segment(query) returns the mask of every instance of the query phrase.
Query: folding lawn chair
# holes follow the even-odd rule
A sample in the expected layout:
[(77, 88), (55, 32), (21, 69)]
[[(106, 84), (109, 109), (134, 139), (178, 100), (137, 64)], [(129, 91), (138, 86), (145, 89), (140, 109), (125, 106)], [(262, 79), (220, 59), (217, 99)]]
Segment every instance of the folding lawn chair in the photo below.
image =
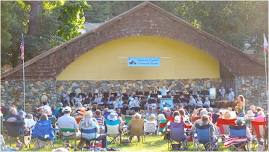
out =
[(265, 121), (256, 121), (252, 120), (251, 123), (252, 133), (254, 136), (252, 144), (253, 147), (259, 146), (259, 150), (262, 151), (264, 150), (265, 146), (265, 141), (267, 140), (266, 133), (266, 128), (267, 122)]
[(120, 124), (120, 120), (114, 120), (116, 121), (109, 120), (105, 120), (106, 133), (108, 138), (108, 142), (113, 143), (117, 143), (117, 141), (120, 145), (121, 141), (121, 137)]
[(77, 145), (76, 142), (77, 139), (76, 134), (76, 129), (74, 128), (60, 128), (60, 140), (61, 138), (64, 142), (63, 141), (64, 145), (67, 141), (68, 144), (70, 140), (74, 140), (74, 148), (75, 150)]
[(232, 148), (236, 148), (235, 149), (240, 151), (245, 150), (249, 150), (249, 141), (251, 141), (247, 138), (246, 133), (246, 125), (240, 126), (231, 126), (233, 125), (229, 126), (230, 132), (229, 137), (226, 137), (224, 144), (224, 146)]
[(145, 140), (144, 125), (144, 120), (142, 119), (135, 119), (131, 120), (130, 132), (130, 136), (138, 136), (142, 137), (142, 142), (146, 141)]
[(201, 126), (197, 124), (195, 125), (196, 129), (194, 134), (194, 138), (193, 140), (196, 150), (200, 151), (202, 147), (199, 146), (202, 144), (205, 150), (208, 151), (212, 151), (217, 149), (218, 148), (217, 141), (218, 140), (214, 139), (210, 132), (212, 128), (211, 129), (211, 125), (207, 125)]
[(182, 144), (184, 146), (184, 150), (186, 150), (187, 146), (187, 140), (184, 130), (184, 123), (171, 123), (169, 127), (168, 145), (168, 151), (171, 150), (180, 150)]

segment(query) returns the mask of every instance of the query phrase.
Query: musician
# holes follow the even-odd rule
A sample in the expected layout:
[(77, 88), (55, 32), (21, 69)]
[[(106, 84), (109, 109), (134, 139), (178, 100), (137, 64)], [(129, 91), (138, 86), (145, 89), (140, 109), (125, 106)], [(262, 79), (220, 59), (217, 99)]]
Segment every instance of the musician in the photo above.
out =
[(163, 86), (163, 87), (159, 89), (159, 90), (161, 94), (161, 96), (167, 96), (167, 92), (169, 92), (168, 88), (167, 90), (165, 86)]
[(235, 97), (235, 94), (232, 88), (230, 88), (229, 91), (227, 98), (227, 99), (229, 102), (233, 102)]
[(224, 100), (225, 94), (226, 92), (224, 87), (223, 86), (219, 89), (219, 93), (221, 97), (221, 100)]

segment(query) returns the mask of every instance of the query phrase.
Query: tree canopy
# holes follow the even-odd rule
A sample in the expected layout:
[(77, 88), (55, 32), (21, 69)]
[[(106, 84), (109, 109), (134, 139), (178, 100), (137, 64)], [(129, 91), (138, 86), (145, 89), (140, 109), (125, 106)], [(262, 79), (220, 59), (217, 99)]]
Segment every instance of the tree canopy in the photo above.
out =
[[(63, 0), (57, 1), (27, 1), (20, 0), (16, 1), (1, 1), (1, 46), (2, 54), (1, 52), (2, 65), (8, 64), (14, 67), (19, 63), (19, 54), (20, 36), (23, 32), (25, 36), (25, 59), (28, 60), (44, 51), (80, 35), (80, 30), (84, 28), (84, 22), (98, 23), (103, 22), (132, 8), (140, 3), (139, 1), (88, 1), (84, 0), (76, 1), (67, 1)], [(246, 42), (251, 44), (255, 49), (259, 50), (262, 43), (262, 33), (267, 34), (268, 22), (268, 1), (170, 1), (154, 1), (155, 4), (192, 24), (196, 28), (203, 30), (241, 49), (243, 48)]]

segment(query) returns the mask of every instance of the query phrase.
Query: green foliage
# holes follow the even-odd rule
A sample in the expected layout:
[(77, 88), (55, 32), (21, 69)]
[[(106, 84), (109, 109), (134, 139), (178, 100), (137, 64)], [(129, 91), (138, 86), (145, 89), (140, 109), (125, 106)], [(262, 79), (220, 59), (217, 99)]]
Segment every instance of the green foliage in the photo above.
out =
[(10, 64), (14, 66), (19, 63), (19, 49), (21, 33), (25, 30), (25, 26), (24, 25), (26, 21), (26, 17), (23, 11), (19, 6), (20, 5), (16, 2), (1, 2), (1, 21), (2, 19), (1, 26), (1, 61), (2, 65), (6, 64)]
[(67, 1), (63, 6), (59, 8), (59, 15), (58, 19), (61, 23), (60, 22), (60, 26), (57, 32), (57, 34), (65, 40), (69, 40), (80, 34), (80, 30), (84, 28), (85, 17), (84, 16), (84, 11), (90, 8), (86, 1)]
[(136, 1), (90, 1), (88, 2), (92, 7), (92, 9), (88, 11), (85, 12), (85, 16), (87, 21), (95, 23), (98, 23), (103, 22), (128, 10), (142, 2)]
[(39, 21), (37, 26), (39, 30), (35, 35), (28, 35), (27, 32), (30, 24), (29, 17), (31, 9), (31, 5), (26, 1), (18, 0), (20, 1), (7, 1), (1, 2), (1, 16), (2, 22), (1, 27), (2, 33), (1, 40), (2, 38), (1, 46), (2, 54), (1, 52), (2, 65), (10, 64), (14, 67), (20, 62), (19, 55), (19, 47), (21, 40), (21, 34), (24, 33), (25, 45), (25, 60), (28, 60), (44, 51), (49, 49), (66, 41), (80, 34), (79, 30), (83, 28), (84, 20), (85, 22), (84, 14), (84, 10), (88, 10), (89, 6), (85, 1), (77, 1), (73, 2), (69, 1), (44, 1), (41, 3), (42, 11), (37, 17)]

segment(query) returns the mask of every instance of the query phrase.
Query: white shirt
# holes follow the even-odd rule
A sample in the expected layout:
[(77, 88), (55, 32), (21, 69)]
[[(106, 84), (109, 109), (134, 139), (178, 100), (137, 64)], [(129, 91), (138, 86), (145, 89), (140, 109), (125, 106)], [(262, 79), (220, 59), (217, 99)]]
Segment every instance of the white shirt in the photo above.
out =
[(189, 104), (190, 105), (195, 105), (196, 103), (195, 99), (192, 97), (190, 97)]
[(203, 102), (202, 101), (198, 99), (196, 105), (197, 106), (203, 106)]
[(204, 104), (202, 105), (210, 107), (210, 101), (209, 100), (205, 100)]
[(32, 119), (26, 119), (28, 118), (24, 119), (26, 129), (27, 128), (32, 128), (36, 123), (36, 121)]
[(139, 102), (138, 100), (131, 100), (129, 103), (129, 107), (131, 108), (136, 107), (140, 107)]
[(123, 106), (123, 101), (121, 100), (116, 100), (116, 102), (114, 104), (114, 108), (122, 108)]
[(164, 88), (163, 88), (158, 91), (160, 91), (162, 96), (166, 96), (168, 91), (170, 91)]
[(227, 99), (228, 97), (228, 101), (233, 102), (234, 100), (234, 98), (235, 96), (233, 91), (231, 91), (228, 95)]
[(77, 123), (74, 117), (70, 116), (70, 114), (65, 114), (59, 118), (57, 122), (58, 123), (58, 127), (61, 128), (66, 128), (77, 129), (78, 127)]

